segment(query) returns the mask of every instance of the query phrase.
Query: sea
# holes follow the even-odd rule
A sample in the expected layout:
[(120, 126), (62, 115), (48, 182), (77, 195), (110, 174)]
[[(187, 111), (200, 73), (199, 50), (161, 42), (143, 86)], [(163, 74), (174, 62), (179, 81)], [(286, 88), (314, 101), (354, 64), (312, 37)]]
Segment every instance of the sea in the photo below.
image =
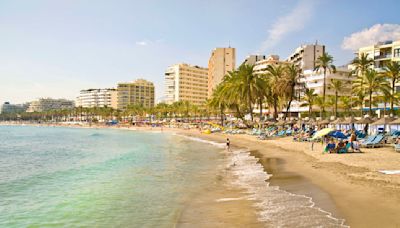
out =
[(268, 180), (271, 176), (266, 173), (256, 157), (246, 150), (240, 149), (227, 153), (223, 144), (167, 132), (150, 132), (113, 129), (92, 129), (57, 127), (19, 126), (0, 126), (0, 227), (175, 227), (183, 210), (190, 201), (215, 181), (216, 176), (229, 175), (230, 184), (243, 190), (245, 197), (253, 203), (258, 219), (268, 227), (345, 227), (344, 220), (333, 217), (330, 213), (318, 208), (309, 196), (292, 194), (269, 184)]

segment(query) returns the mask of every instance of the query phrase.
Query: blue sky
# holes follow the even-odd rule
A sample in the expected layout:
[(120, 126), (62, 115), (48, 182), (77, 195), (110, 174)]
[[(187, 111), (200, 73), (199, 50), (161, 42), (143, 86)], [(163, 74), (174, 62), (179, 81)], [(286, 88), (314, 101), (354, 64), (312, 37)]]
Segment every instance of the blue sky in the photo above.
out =
[(34, 0), (30, 1), (8, 0), (0, 0), (0, 102), (9, 101), (16, 103), (28, 101), (42, 97), (67, 98), (74, 99), (81, 89), (103, 87), (115, 87), (118, 82), (131, 81), (138, 78), (144, 78), (155, 82), (157, 98), (162, 96), (164, 70), (170, 65), (181, 62), (206, 66), (212, 48), (231, 45), (237, 49), (237, 62), (241, 62), (248, 54), (277, 54), (285, 59), (299, 44), (318, 42), (326, 45), (328, 52), (334, 56), (336, 65), (346, 64), (354, 57), (351, 49), (364, 42), (395, 37), (400, 39), (400, 1), (381, 0), (368, 2), (360, 0), (349, 1), (343, 0), (287, 0), (283, 1), (269, 0), (230, 0), (182, 0), (114, 1), (90, 0)]

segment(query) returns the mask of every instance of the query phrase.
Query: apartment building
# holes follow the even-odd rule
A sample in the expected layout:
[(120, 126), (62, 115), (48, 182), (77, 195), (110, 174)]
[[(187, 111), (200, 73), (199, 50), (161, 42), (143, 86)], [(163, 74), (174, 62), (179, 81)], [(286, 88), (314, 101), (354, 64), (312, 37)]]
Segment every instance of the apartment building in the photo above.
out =
[(143, 79), (139, 79), (132, 82), (118, 83), (117, 92), (117, 108), (121, 110), (125, 109), (131, 105), (140, 105), (146, 108), (154, 107), (155, 103), (155, 91), (154, 84), (151, 82)]
[(117, 90), (113, 88), (106, 88), (104, 89), (91, 89), (81, 90), (79, 96), (77, 97), (76, 106), (79, 107), (89, 108), (98, 107), (110, 107), (115, 109), (119, 108), (117, 106)]
[(208, 97), (211, 97), (213, 91), (221, 82), (224, 76), (230, 71), (236, 70), (235, 69), (236, 53), (235, 48), (227, 47), (229, 48), (217, 48), (212, 51), (211, 56), (208, 63)]
[(166, 69), (165, 74), (165, 96), (164, 100), (167, 104), (171, 104), (178, 101), (188, 101), (193, 104), (198, 105), (203, 105), (207, 99), (208, 91), (208, 69), (203, 67), (195, 66), (183, 63), (179, 63), (171, 66)]
[(256, 62), (261, 61), (266, 59), (268, 57), (265, 55), (250, 55), (246, 57), (244, 61), (243, 61), (241, 65), (245, 64), (248, 65), (255, 65)]
[[(343, 86), (340, 92), (339, 96), (351, 96), (351, 86), (352, 82), (355, 78), (355, 76), (350, 76), (351, 70), (346, 66), (336, 67), (336, 72), (327, 72), (326, 79), (326, 95), (335, 95), (335, 91), (331, 88), (331, 82), (333, 79), (342, 81)], [(323, 88), (324, 76), (323, 71), (305, 70), (304, 73), (304, 77), (300, 78), (300, 82), (305, 84), (305, 88), (314, 89), (316, 94), (322, 96), (323, 94)]]
[(299, 46), (301, 47), (296, 48), (294, 52), (285, 60), (292, 63), (293, 63), (298, 66), (301, 71), (308, 70), (312, 70), (315, 68), (317, 59), (325, 52), (325, 47), (324, 45), (314, 44), (308, 44), (304, 45)]
[(400, 62), (400, 40), (396, 40), (398, 41), (392, 41), (380, 42), (374, 45), (369, 46), (360, 48), (356, 54), (361, 57), (361, 54), (367, 54), (369, 58), (373, 59), (374, 61), (374, 67), (378, 72), (382, 72), (387, 63), (391, 61), (396, 61)]
[(267, 73), (267, 70), (268, 66), (273, 65), (271, 66), (276, 66), (280, 64), (287, 64), (289, 63), (285, 61), (281, 61), (279, 56), (277, 55), (269, 55), (269, 56), (262, 60), (255, 62), (253, 69), (254, 74), (263, 74)]
[(5, 114), (18, 113), (25, 112), (27, 109), (29, 105), (29, 103), (23, 104), (12, 104), (9, 102), (3, 102), (5, 103), (1, 105), (0, 110), (0, 114)]
[(75, 102), (71, 100), (61, 99), (44, 98), (40, 98), (40, 99), (30, 102), (29, 106), (26, 111), (27, 112), (43, 112), (55, 110), (71, 109), (75, 107)]

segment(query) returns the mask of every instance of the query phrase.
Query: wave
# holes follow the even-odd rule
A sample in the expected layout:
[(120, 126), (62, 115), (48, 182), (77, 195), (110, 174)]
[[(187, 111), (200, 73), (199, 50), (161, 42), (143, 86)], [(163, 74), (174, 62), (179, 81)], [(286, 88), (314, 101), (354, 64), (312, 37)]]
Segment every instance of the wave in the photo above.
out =
[[(294, 194), (281, 189), (277, 186), (270, 186), (269, 180), (272, 175), (265, 172), (264, 167), (259, 163), (259, 159), (254, 156), (247, 150), (241, 149), (228, 153), (227, 164), (226, 170), (236, 177), (232, 184), (246, 190), (246, 199), (255, 201), (254, 205), (258, 209), (257, 211), (259, 220), (275, 227), (349, 227), (344, 224), (346, 220), (333, 217), (332, 213), (326, 211), (316, 206), (311, 197), (304, 195)], [(178, 135), (196, 141), (211, 144), (223, 148), (226, 144), (188, 136)], [(234, 199), (223, 198), (216, 201), (229, 201)]]

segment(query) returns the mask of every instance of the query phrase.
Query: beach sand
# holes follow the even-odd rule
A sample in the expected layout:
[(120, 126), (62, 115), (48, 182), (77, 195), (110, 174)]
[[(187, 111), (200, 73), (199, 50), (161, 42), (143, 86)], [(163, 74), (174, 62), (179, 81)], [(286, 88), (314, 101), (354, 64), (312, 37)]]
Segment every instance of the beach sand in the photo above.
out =
[(215, 141), (224, 142), (226, 137), (230, 138), (232, 145), (247, 148), (251, 151), (253, 155), (257, 156), (267, 172), (273, 174), (270, 180), (271, 184), (280, 186), (280, 188), (296, 194), (302, 194), (312, 197), (317, 206), (332, 213), (336, 218), (344, 218), (347, 226), (356, 227), (400, 227), (400, 175), (385, 175), (376, 171), (383, 169), (400, 169), (400, 154), (395, 152), (393, 148), (363, 149), (363, 153), (345, 154), (322, 154), (323, 148), (322, 144), (315, 144), (311, 152), (311, 144), (304, 142), (293, 142), (290, 137), (261, 141), (252, 136), (243, 135), (201, 134), (194, 132), (181, 131), (182, 133)]

